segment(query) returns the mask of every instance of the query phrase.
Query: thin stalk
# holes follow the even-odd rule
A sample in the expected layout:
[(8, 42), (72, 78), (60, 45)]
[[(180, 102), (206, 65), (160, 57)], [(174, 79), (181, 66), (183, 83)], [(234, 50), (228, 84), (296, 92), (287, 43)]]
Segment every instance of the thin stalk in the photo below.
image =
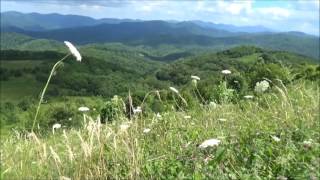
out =
[(41, 105), (42, 102), (46, 91), (52, 76), (55, 71), (56, 67), (64, 60), (70, 55), (72, 54), (69, 53), (65, 56), (54, 65), (51, 71), (45, 86), (43, 90), (42, 91), (38, 105), (36, 113), (34, 119), (32, 127), (32, 133), (39, 113)]

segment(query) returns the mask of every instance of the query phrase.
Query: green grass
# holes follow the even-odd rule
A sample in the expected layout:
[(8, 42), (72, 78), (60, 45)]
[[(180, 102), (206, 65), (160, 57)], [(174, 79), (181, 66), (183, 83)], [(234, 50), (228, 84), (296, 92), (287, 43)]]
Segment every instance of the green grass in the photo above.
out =
[[(301, 82), (284, 89), (274, 89), (269, 93), (256, 97), (252, 100), (241, 100), (235, 104), (221, 104), (216, 107), (204, 106), (195, 107), (188, 111), (169, 111), (161, 114), (161, 119), (154, 114), (136, 115), (131, 122), (121, 113), (113, 123), (102, 125), (95, 123), (95, 117), (86, 117), (77, 121), (86, 121), (81, 129), (58, 129), (54, 135), (29, 135), (19, 132), (1, 141), (1, 179), (58, 179), (64, 177), (75, 179), (276, 179), (282, 177), (290, 179), (316, 179), (320, 178), (319, 167), (320, 146), (319, 137), (319, 88), (317, 84), (310, 84)], [(201, 149), (197, 146), (210, 137), (222, 140), (219, 146)], [(129, 129), (121, 130), (121, 124), (129, 124)], [(150, 133), (142, 133), (145, 128), (151, 128)], [(281, 138), (279, 142), (273, 140), (272, 135)], [(311, 139), (310, 146), (304, 142)], [(183, 118), (187, 115), (192, 117), (189, 119)], [(221, 121), (222, 117), (227, 121)]]
[(25, 68), (30, 69), (34, 68), (40, 64), (42, 63), (42, 61), (28, 60), (11, 60), (9, 61), (1, 60), (1, 67), (9, 69), (20, 69)]
[(0, 92), (1, 102), (17, 102), (26, 96), (37, 96), (41, 89), (43, 85), (37, 81), (32, 77), (28, 75), (16, 78), (11, 78), (10, 80), (6, 81), (1, 81)]
[(250, 55), (249, 55), (241, 57), (240, 59), (239, 57), (239, 61), (243, 62), (244, 63), (253, 63), (257, 61), (259, 56), (262, 54), (259, 53), (255, 53)]

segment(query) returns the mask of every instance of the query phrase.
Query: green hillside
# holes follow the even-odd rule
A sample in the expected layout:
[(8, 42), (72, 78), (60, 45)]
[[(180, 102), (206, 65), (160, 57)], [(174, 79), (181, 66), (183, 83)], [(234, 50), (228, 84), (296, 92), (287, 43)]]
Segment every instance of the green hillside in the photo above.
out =
[[(156, 61), (139, 49), (133, 48), (125, 50), (120, 46), (97, 46), (86, 46), (81, 48), (81, 53), (89, 55), (84, 57), (83, 62), (78, 63), (69, 58), (57, 72), (52, 82), (52, 86), (49, 90), (49, 95), (90, 95), (111, 97), (115, 94), (121, 95), (127, 94), (129, 90), (138, 92), (142, 94), (152, 89), (164, 89), (170, 84), (182, 86), (188, 84), (190, 75), (195, 74), (203, 77), (201, 85), (204, 91), (209, 83), (219, 81), (221, 77), (220, 71), (224, 69), (230, 69), (235, 72), (234, 78), (240, 78), (241, 74), (247, 77), (241, 80), (246, 84), (251, 84), (265, 76), (271, 79), (280, 78), (285, 81), (289, 81), (289, 75), (284, 73), (280, 72), (283, 66), (289, 66), (297, 73), (305, 68), (305, 64), (315, 64), (316, 60), (306, 57), (286, 52), (276, 51), (270, 51), (259, 48), (248, 46), (243, 46), (216, 53), (205, 53), (201, 55), (192, 55), (169, 64)], [(40, 52), (28, 51), (2, 50), (1, 55), (2, 90), (1, 95), (6, 96), (9, 92), (15, 93), (20, 90), (23, 91), (23, 78), (28, 77), (25, 82), (25, 87), (29, 86), (29, 80), (36, 82), (31, 88), (39, 89), (44, 84), (50, 69), (55, 61), (63, 56), (64, 54), (50, 51), (42, 51)], [(28, 94), (29, 90), (24, 93), (17, 93), (17, 99), (25, 95), (36, 96), (39, 91)], [(254, 71), (261, 71), (256, 67), (270, 69), (261, 74), (254, 74)], [(15, 83), (19, 84), (13, 92), (11, 90)], [(167, 55), (160, 61), (170, 61), (170, 59), (166, 59)]]

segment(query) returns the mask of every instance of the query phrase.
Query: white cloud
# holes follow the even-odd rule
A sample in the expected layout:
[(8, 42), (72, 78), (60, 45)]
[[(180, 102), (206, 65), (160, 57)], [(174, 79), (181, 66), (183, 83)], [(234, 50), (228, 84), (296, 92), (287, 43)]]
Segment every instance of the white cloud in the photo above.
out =
[(218, 7), (217, 8), (221, 10), (229, 13), (233, 15), (239, 15), (243, 10), (245, 13), (249, 13), (252, 12), (252, 1), (248, 0), (249, 1), (218, 1), (217, 3)]
[[(143, 2), (139, 1), (140, 2), (134, 1), (133, 4), (135, 5), (137, 10), (140, 11), (147, 12), (151, 12), (163, 5), (165, 5), (163, 4), (168, 2), (164, 1), (141, 1)], [(140, 4), (142, 3), (143, 5)]]
[(277, 19), (288, 18), (291, 14), (290, 10), (284, 8), (276, 7), (267, 7), (265, 8), (257, 8), (257, 12), (263, 14), (264, 16), (271, 17), (274, 19)]

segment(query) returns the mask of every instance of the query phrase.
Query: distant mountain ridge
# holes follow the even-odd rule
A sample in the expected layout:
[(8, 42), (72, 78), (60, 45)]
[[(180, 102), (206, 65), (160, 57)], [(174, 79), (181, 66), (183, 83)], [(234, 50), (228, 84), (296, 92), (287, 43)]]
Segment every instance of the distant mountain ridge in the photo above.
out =
[[(1, 14), (1, 35), (6, 32), (13, 32), (26, 35), (36, 39), (46, 39), (60, 41), (68, 40), (80, 45), (95, 43), (121, 43), (134, 46), (143, 45), (154, 47), (165, 45), (170, 45), (182, 47), (204, 47), (212, 49), (224, 49), (241, 45), (252, 45), (270, 49), (289, 51), (319, 59), (319, 37), (299, 32), (263, 32), (269, 30), (263, 27), (243, 27), (241, 28), (251, 32), (238, 32), (237, 27), (230, 25), (220, 25), (199, 21), (189, 21), (177, 22), (157, 20), (151, 21), (108, 19), (102, 19), (98, 20), (88, 17), (71, 15), (49, 14), (45, 15), (36, 13), (31, 13), (26, 15), (16, 12), (6, 12)], [(3, 47), (13, 41), (6, 33), (6, 39), (10, 42), (1, 41)], [(47, 41), (39, 41), (47, 43), (50, 46)], [(31, 43), (35, 45), (40, 43)], [(27, 18), (26, 22), (23, 18)], [(18, 17), (23, 19), (17, 19)], [(72, 23), (67, 22), (72, 21)]]
[[(90, 17), (77, 15), (64, 15), (56, 13), (47, 14), (33, 13), (24, 13), (13, 11), (9, 11), (7, 12), (1, 12), (1, 28), (16, 27), (25, 30), (34, 31), (38, 31), (58, 29), (77, 27), (86, 26), (92, 26), (106, 23), (109, 24), (118, 24), (124, 22), (141, 22), (145, 20), (131, 19), (125, 19), (109, 18), (95, 19)], [(184, 23), (192, 23), (203, 28), (207, 28), (226, 31), (233, 32), (245, 32), (249, 33), (264, 32), (273, 32), (275, 31), (262, 26), (237, 26), (226, 24), (218, 24), (196, 20), (194, 21), (166, 21), (173, 24)]]
[(105, 23), (111, 24), (115, 24), (123, 22), (138, 22), (141, 20), (125, 19), (107, 18), (99, 19), (95, 19), (90, 17), (77, 15), (65, 15), (54, 13), (49, 14), (31, 13), (22, 13), (14, 11), (10, 11), (1, 13), (1, 28), (16, 27), (25, 30), (34, 31), (38, 31), (58, 29), (77, 27), (86, 26), (92, 26)]

